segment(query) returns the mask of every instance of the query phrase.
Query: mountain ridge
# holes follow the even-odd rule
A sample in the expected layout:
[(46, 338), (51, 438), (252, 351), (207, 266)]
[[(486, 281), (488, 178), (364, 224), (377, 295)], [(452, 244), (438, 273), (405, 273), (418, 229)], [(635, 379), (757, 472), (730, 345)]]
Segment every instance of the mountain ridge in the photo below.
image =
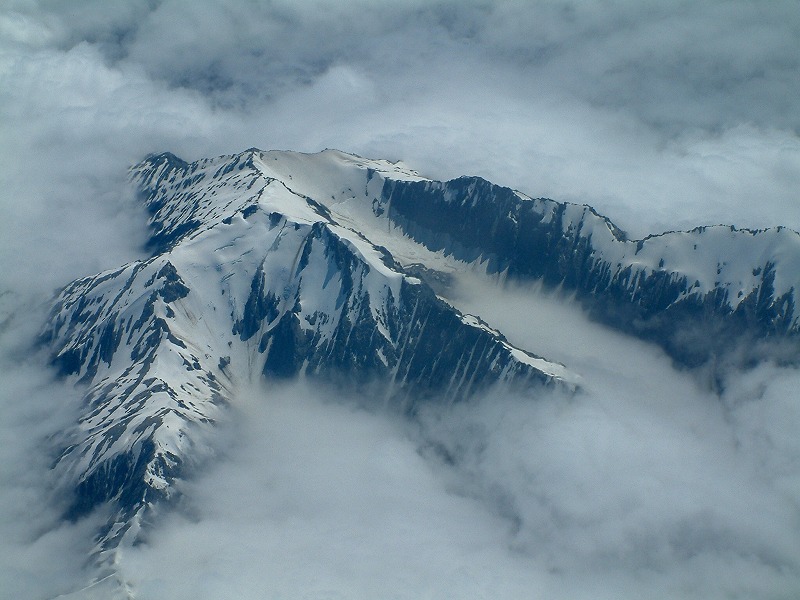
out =
[(213, 453), (213, 426), (235, 402), (238, 386), (255, 377), (270, 380), (304, 377), (357, 389), (375, 403), (412, 416), (423, 402), (460, 402), (497, 385), (512, 386), (534, 396), (542, 386), (576, 391), (581, 376), (536, 354), (536, 339), (520, 349), (476, 316), (461, 312), (447, 299), (448, 277), (467, 270), (488, 274), (499, 281), (537, 281), (575, 295), (596, 319), (661, 345), (679, 366), (697, 367), (715, 361), (736, 360), (746, 365), (767, 355), (797, 359), (799, 327), (793, 301), (800, 274), (800, 235), (783, 227), (757, 231), (717, 225), (632, 239), (591, 207), (534, 198), (473, 176), (437, 183), (396, 162), (367, 159), (332, 149), (315, 154), (251, 150), (189, 163), (169, 153), (153, 154), (131, 169), (131, 181), (149, 215), (151, 257), (73, 282), (61, 290), (41, 337), (59, 374), (85, 389), (83, 414), (73, 429), (59, 436), (60, 454), (55, 467), (74, 499), (66, 516), (75, 520), (103, 505), (113, 506), (112, 515), (98, 539), (98, 557), (110, 566), (121, 543), (130, 543), (160, 504), (174, 499), (176, 480)]
[(306, 377), (353, 387), (400, 412), (413, 413), (421, 401), (457, 402), (499, 383), (524, 388), (555, 385), (574, 390), (577, 379), (562, 366), (515, 347), (479, 319), (459, 312), (357, 231), (339, 225), (319, 202), (292, 191), (279, 180), (240, 166), (240, 155), (219, 166), (211, 161), (198, 168), (160, 154), (149, 163), (143, 188), (154, 234), (153, 257), (71, 283), (59, 295), (40, 341), (51, 348), (51, 363), (61, 375), (85, 390), (82, 415), (73, 429), (62, 434), (55, 468), (74, 499), (65, 516), (75, 520), (106, 504), (114, 506), (113, 515), (100, 536), (98, 555), (110, 565), (120, 542), (137, 537), (140, 522), (176, 493), (174, 483), (190, 468), (214, 452), (209, 441), (214, 425), (235, 400), (238, 387), (252, 377), (275, 379)]

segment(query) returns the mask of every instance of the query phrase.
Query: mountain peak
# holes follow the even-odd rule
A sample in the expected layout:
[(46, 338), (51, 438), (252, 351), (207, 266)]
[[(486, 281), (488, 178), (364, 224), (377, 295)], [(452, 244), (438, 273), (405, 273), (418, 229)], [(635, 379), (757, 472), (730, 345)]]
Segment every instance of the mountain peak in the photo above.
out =
[(449, 277), (467, 271), (490, 274), (497, 281), (535, 281), (573, 293), (596, 319), (661, 345), (681, 366), (696, 366), (732, 357), (748, 363), (777, 348), (797, 360), (799, 325), (794, 303), (800, 269), (800, 235), (785, 229), (754, 231), (715, 226), (630, 240), (608, 219), (589, 207), (532, 197), (472, 176), (441, 183), (425, 178), (400, 163), (365, 158), (331, 149), (314, 154), (252, 150), (188, 163), (169, 153), (152, 155), (131, 169), (131, 179), (149, 213), (151, 258), (71, 283), (59, 294), (43, 337), (61, 374), (85, 385), (84, 411), (75, 428), (63, 434), (57, 468), (75, 493), (69, 516), (78, 517), (107, 502), (116, 510), (101, 536), (100, 553), (111, 561), (116, 548), (158, 502), (174, 497), (175, 481), (207, 454), (214, 423), (236, 402), (238, 389), (252, 378), (298, 378), (344, 386), (376, 404), (413, 416), (425, 402), (462, 402), (495, 386), (512, 387), (533, 398), (544, 386), (576, 391), (581, 378), (566, 366), (537, 355), (535, 345), (516, 347), (477, 316), (462, 313), (447, 298)]

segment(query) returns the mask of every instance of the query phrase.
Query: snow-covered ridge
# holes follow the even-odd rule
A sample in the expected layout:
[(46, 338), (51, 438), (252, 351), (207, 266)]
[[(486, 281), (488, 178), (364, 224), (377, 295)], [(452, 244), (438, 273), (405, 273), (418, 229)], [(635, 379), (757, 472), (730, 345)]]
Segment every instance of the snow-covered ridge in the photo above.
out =
[(756, 231), (714, 226), (632, 240), (591, 207), (533, 198), (472, 176), (436, 183), (397, 163), (367, 159), (332, 150), (314, 154), (250, 149), (240, 154), (186, 162), (170, 154), (153, 155), (131, 169), (131, 179), (150, 215), (152, 258), (73, 282), (60, 293), (41, 339), (52, 349), (52, 362), (65, 377), (85, 387), (85, 407), (79, 422), (62, 436), (57, 470), (75, 495), (69, 514), (74, 518), (109, 503), (112, 516), (99, 539), (99, 552), (112, 563), (117, 547), (134, 539), (155, 506), (174, 495), (175, 483), (187, 469), (212, 454), (214, 425), (236, 401), (238, 387), (252, 378), (304, 377), (355, 387), (374, 401), (412, 415), (422, 402), (458, 402), (496, 384), (516, 386), (534, 394), (540, 385), (575, 389), (580, 379), (565, 366), (536, 355), (536, 340), (520, 349), (476, 316), (461, 313), (446, 299), (448, 276), (466, 270), (492, 273), (502, 280), (538, 280), (576, 293), (600, 319), (657, 342), (686, 365), (723, 357), (726, 347), (743, 340), (755, 348), (778, 347), (793, 361), (800, 355), (794, 295), (800, 281), (800, 234), (784, 228)]
[[(331, 150), (315, 154), (252, 149), (240, 154), (186, 164), (172, 157), (171, 182), (162, 193), (181, 206), (170, 213), (183, 216), (165, 227), (163, 240), (200, 226), (206, 219), (232, 208), (220, 186), (232, 188), (242, 211), (252, 202), (281, 213), (294, 211), (296, 220), (332, 222), (373, 246), (382, 247), (403, 267), (421, 266), (430, 273), (450, 273), (468, 269), (497, 273), (502, 279), (543, 280), (546, 284), (576, 291), (596, 317), (629, 332), (658, 342), (680, 362), (697, 365), (720, 353), (744, 331), (754, 337), (797, 335), (800, 322), (794, 306), (800, 271), (800, 233), (781, 227), (758, 231), (720, 225), (651, 235), (641, 240), (630, 240), (613, 222), (590, 207), (528, 196), (472, 176), (445, 182), (431, 181), (399, 164), (368, 159)], [(709, 324), (719, 343), (709, 346), (707, 336), (681, 341), (691, 322)], [(162, 173), (150, 158), (137, 168), (151, 179)], [(160, 226), (158, 198), (154, 226)], [(150, 179), (139, 184), (147, 190)], [(297, 204), (296, 195), (307, 202)]]
[[(627, 270), (638, 271), (645, 277), (656, 272), (668, 273), (687, 280), (694, 292), (704, 294), (719, 288), (725, 293), (731, 308), (735, 309), (739, 302), (762, 283), (764, 268), (771, 264), (775, 271), (774, 290), (778, 297), (794, 290), (800, 280), (800, 234), (783, 226), (759, 231), (722, 225), (698, 227), (690, 231), (675, 231), (651, 235), (641, 240), (631, 240), (608, 219), (587, 206), (530, 197), (476, 178), (463, 178), (449, 182), (427, 182), (413, 190), (427, 201), (415, 200), (399, 208), (401, 197), (408, 194), (406, 186), (394, 184), (384, 200), (387, 212), (395, 211), (397, 222), (411, 221), (429, 230), (434, 222), (441, 223), (439, 243), (425, 240), (429, 246), (446, 245), (447, 241), (463, 245), (465, 241), (487, 260), (492, 256), (498, 263), (498, 269), (510, 268), (514, 274), (537, 276), (536, 272), (526, 273), (521, 264), (543, 249), (534, 244), (540, 240), (531, 239), (528, 249), (521, 245), (514, 247), (509, 242), (523, 242), (526, 235), (533, 238), (539, 230), (545, 232), (550, 244), (567, 243), (575, 246), (578, 240), (584, 240), (595, 263), (605, 265), (615, 277)], [(433, 209), (437, 204), (451, 207), (447, 215)], [(463, 214), (462, 222), (442, 217)], [(415, 211), (429, 212), (427, 219), (420, 219)], [(498, 256), (504, 252), (517, 251), (517, 256)], [(460, 231), (446, 225), (455, 222)], [(485, 241), (481, 248), (477, 240)]]
[[(796, 360), (800, 353), (800, 317), (795, 309), (795, 297), (800, 281), (800, 233), (781, 227), (756, 231), (727, 226), (699, 227), (687, 232), (668, 232), (633, 241), (590, 207), (533, 198), (478, 178), (465, 177), (447, 182), (411, 182), (387, 180), (377, 209), (392, 225), (433, 252), (478, 266), (505, 279), (521, 281), (543, 281), (546, 285), (575, 293), (596, 318), (630, 333), (659, 343), (675, 360), (691, 367), (724, 358), (743, 346), (749, 347), (740, 359), (746, 363), (780, 350), (782, 360)], [(787, 344), (772, 343), (777, 337)]]
[[(707, 294), (715, 290), (721, 291), (732, 309), (762, 284), (764, 271), (774, 270), (773, 292), (778, 298), (796, 289), (800, 278), (800, 234), (784, 227), (756, 230), (724, 225), (698, 227), (692, 230), (653, 234), (641, 240), (630, 240), (608, 219), (587, 206), (530, 197), (514, 190), (518, 203), (493, 217), (495, 237), (503, 237), (501, 217), (517, 225), (526, 209), (538, 217), (536, 225), (548, 225), (557, 221), (563, 237), (590, 240), (593, 258), (609, 267), (613, 278), (630, 269), (643, 278), (656, 273), (669, 273), (676, 279), (686, 279), (689, 294)], [(401, 165), (384, 161), (371, 160), (333, 150), (310, 154), (282, 151), (263, 152), (252, 150), (243, 154), (200, 162), (200, 171), (207, 162), (219, 173), (252, 166), (267, 181), (274, 180), (327, 208), (341, 224), (363, 233), (375, 243), (390, 248), (393, 255), (403, 258), (406, 253), (415, 261), (434, 245), (413, 239), (411, 232), (395, 230), (399, 220), (392, 220), (392, 203), (384, 190), (385, 181), (422, 184), (427, 195), (442, 191), (444, 202), (457, 204), (457, 209), (476, 208), (488, 184), (494, 196), (509, 190), (475, 178), (464, 178), (467, 189), (455, 189), (454, 182), (442, 183), (429, 180)], [(249, 169), (240, 177), (259, 192), (247, 177), (255, 177)], [(444, 254), (456, 254), (452, 249), (438, 248)], [(213, 198), (216, 206), (222, 206), (225, 199)], [(423, 257), (423, 263), (435, 260), (435, 256)], [(492, 252), (488, 250), (482, 253), (487, 262)], [(220, 169), (219, 162), (228, 163)]]
[[(419, 181), (422, 177), (399, 163), (366, 159), (334, 150), (328, 150), (312, 155), (287, 151), (262, 152), (255, 148), (239, 154), (222, 156), (188, 163), (169, 153), (154, 155), (131, 169), (131, 179), (140, 191), (151, 214), (150, 225), (153, 231), (152, 245), (157, 248), (165, 247), (183, 235), (214, 223), (228, 215), (257, 204), (298, 221), (311, 222), (326, 220), (320, 205), (327, 205), (362, 191), (373, 178), (389, 177), (394, 180)], [(305, 197), (309, 204), (298, 202), (298, 196)]]
[[(106, 503), (112, 506), (112, 516), (99, 541), (100, 552), (111, 564), (120, 541), (135, 539), (139, 525), (153, 507), (174, 494), (174, 483), (187, 468), (211, 455), (209, 436), (229, 405), (236, 402), (238, 387), (254, 377), (307, 377), (355, 386), (378, 402), (412, 414), (420, 401), (456, 402), (498, 382), (528, 389), (556, 385), (574, 389), (578, 379), (563, 366), (512, 346), (499, 332), (493, 331), (444, 302), (420, 279), (408, 273), (384, 246), (374, 242), (337, 208), (359, 184), (367, 193), (380, 192), (388, 175), (407, 181), (422, 181), (416, 174), (391, 163), (364, 160), (332, 151), (310, 157), (293, 153), (262, 153), (252, 150), (238, 155), (187, 163), (169, 154), (155, 155), (132, 169), (131, 177), (151, 215), (153, 257), (73, 282), (60, 293), (41, 339), (52, 348), (52, 362), (64, 376), (86, 388), (84, 411), (74, 428), (62, 433), (57, 471), (74, 496), (68, 516), (79, 517)], [(329, 207), (314, 198), (326, 184), (331, 186)], [(402, 243), (425, 249), (408, 239)]]

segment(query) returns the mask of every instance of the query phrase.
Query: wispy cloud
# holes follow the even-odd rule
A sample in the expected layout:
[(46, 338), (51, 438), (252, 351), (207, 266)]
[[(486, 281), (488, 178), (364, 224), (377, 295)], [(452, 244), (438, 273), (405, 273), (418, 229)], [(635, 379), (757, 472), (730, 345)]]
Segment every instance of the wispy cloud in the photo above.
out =
[(575, 398), (552, 392), (521, 398), (498, 391), (476, 401), (445, 408), (434, 405), (422, 409), (419, 420), (412, 424), (334, 392), (304, 385), (256, 387), (245, 394), (222, 461), (186, 486), (186, 510), (170, 515), (135, 552), (126, 556), (123, 573), (142, 599), (208, 597), (233, 592), (239, 597), (370, 597), (637, 598), (650, 595), (680, 598), (789, 598), (800, 589), (800, 546), (798, 542), (796, 493), (800, 486), (800, 445), (793, 434), (800, 421), (789, 390), (800, 383), (799, 372), (769, 366), (731, 378), (731, 391), (720, 397), (708, 392), (692, 373), (677, 373), (658, 349), (614, 334), (586, 320), (576, 306), (529, 289), (509, 290), (502, 297), (484, 283), (472, 282), (469, 286), (470, 307), (528, 347), (556, 347), (584, 376), (585, 390)]
[[(707, 223), (800, 228), (800, 116), (797, 44), (800, 16), (793, 2), (539, 2), (191, 2), (183, 0), (39, 2), (11, 0), (0, 11), (0, 341), (2, 345), (2, 576), (5, 590), (37, 589), (39, 598), (61, 591), (77, 576), (83, 526), (41, 533), (54, 519), (39, 441), (72, 416), (51, 409), (70, 404), (67, 391), (49, 384), (27, 352), (41, 314), (30, 309), (70, 280), (142, 256), (145, 214), (125, 189), (126, 168), (149, 152), (169, 150), (190, 159), (254, 147), (313, 151), (329, 147), (405, 162), (436, 179), (474, 173), (533, 195), (592, 204), (634, 235)], [(598, 597), (597, 578), (633, 597), (661, 588), (676, 596), (790, 594), (797, 582), (796, 503), (798, 488), (794, 372), (769, 368), (738, 376), (723, 399), (708, 395), (651, 349), (620, 341), (615, 364), (603, 363), (610, 332), (579, 345), (564, 344), (592, 330), (572, 309), (563, 315), (539, 303), (531, 348), (584, 370), (589, 392), (569, 403), (551, 397), (534, 404), (503, 396), (457, 410), (449, 422), (430, 414), (423, 437), (460, 456), (456, 470), (416, 454), (421, 440), (398, 423), (373, 415), (288, 392), (256, 410), (255, 423), (270, 436), (250, 431), (225, 465), (195, 483), (197, 523), (172, 516), (148, 547), (131, 554), (130, 576), (155, 598), (157, 581), (179, 597), (227, 586), (254, 594), (266, 582), (291, 597), (299, 589), (318, 596), (453, 595), (521, 596)], [(174, 563), (206, 587), (184, 585), (165, 568)], [(479, 288), (473, 308), (491, 319), (491, 304)], [(39, 577), (29, 565), (45, 564), (52, 577)], [(247, 526), (244, 514), (264, 523), (259, 530)]]
[[(135, 255), (136, 231), (118, 235), (142, 220), (115, 217), (120, 210), (137, 211), (134, 201), (119, 196), (126, 167), (149, 152), (169, 149), (190, 159), (254, 146), (312, 151), (329, 146), (380, 157), (401, 158), (436, 179), (475, 173), (534, 195), (591, 203), (636, 235), (702, 223), (732, 222), (740, 226), (800, 225), (795, 191), (800, 181), (800, 123), (794, 42), (799, 24), (791, 3), (773, 2), (768, 11), (750, 3), (639, 3), (610, 7), (602, 3), (427, 3), (236, 2), (204, 3), (169, 0), (162, 2), (11, 3), (3, 12), (2, 97), (3, 221), (21, 235), (3, 235), (3, 254), (15, 256), (54, 240), (62, 252), (44, 257), (27, 279), (41, 278), (48, 269), (58, 281)], [(64, 235), (83, 230), (93, 235)]]
[(342, 397), (338, 392), (302, 385), (256, 387), (243, 395), (222, 461), (186, 485), (186, 507), (168, 516), (124, 562), (123, 573), (141, 599), (207, 597), (233, 592), (239, 597), (369, 597), (638, 598), (649, 595), (680, 598), (790, 598), (800, 587), (800, 545), (797, 540), (796, 490), (800, 488), (800, 447), (794, 435), (800, 416), (787, 391), (800, 383), (797, 371), (768, 367), (731, 377), (731, 391), (720, 397), (709, 392), (692, 373), (677, 373), (659, 349), (618, 336), (586, 320), (576, 306), (529, 289), (491, 295), (485, 283), (469, 286), (472, 308), (529, 347), (557, 345), (584, 376), (585, 391), (573, 398), (555, 392), (520, 398), (499, 391), (465, 405), (425, 407), (414, 424), (369, 406), (369, 400)]
[(93, 543), (93, 532), (100, 522), (99, 515), (76, 524), (62, 521), (61, 516), (66, 498), (62, 497), (49, 469), (53, 459), (49, 437), (67, 423), (74, 421), (80, 395), (78, 390), (67, 389), (43, 370), (41, 357), (32, 355), (29, 343), (44, 315), (41, 307), (31, 306), (23, 317), (15, 319), (13, 327), (5, 327), (1, 333), (3, 345), (0, 355), (0, 371), (3, 375), (0, 390), (0, 583), (4, 594), (14, 597), (45, 599), (69, 592), (84, 585), (89, 576), (84, 568)]

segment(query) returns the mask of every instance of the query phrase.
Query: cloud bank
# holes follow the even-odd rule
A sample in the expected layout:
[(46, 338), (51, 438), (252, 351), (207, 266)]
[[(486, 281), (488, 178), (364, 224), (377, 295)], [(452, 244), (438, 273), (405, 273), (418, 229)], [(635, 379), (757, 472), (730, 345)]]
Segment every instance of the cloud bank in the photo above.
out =
[[(120, 195), (127, 167), (148, 153), (168, 149), (188, 159), (256, 147), (316, 151), (330, 146), (375, 157), (400, 158), (438, 180), (475, 173), (533, 195), (591, 204), (637, 236), (668, 229), (718, 223), (755, 227), (783, 225), (800, 229), (800, 205), (795, 201), (800, 177), (800, 118), (796, 47), (800, 21), (792, 2), (771, 2), (769, 8), (748, 2), (706, 3), (504, 2), (189, 2), (185, 0), (113, 2), (59, 2), (11, 0), (0, 14), (0, 97), (3, 257), (26, 258), (2, 276), (18, 287), (35, 279), (52, 286), (135, 257), (144, 234), (135, 201)], [(28, 256), (34, 246), (42, 255)]]
[(67, 499), (57, 495), (50, 467), (54, 459), (48, 439), (66, 423), (75, 422), (80, 396), (79, 390), (68, 389), (43, 369), (43, 357), (31, 355), (29, 344), (45, 314), (34, 307), (28, 311), (26, 320), (14, 319), (14, 326), (4, 328), (1, 333), (3, 346), (0, 352), (0, 371), (2, 378), (0, 389), (0, 589), (10, 597), (29, 598), (51, 598), (84, 586), (88, 576), (84, 570), (86, 559), (92, 547), (93, 532), (102, 520), (99, 514), (75, 525), (60, 520)]
[(800, 422), (800, 412), (789, 391), (800, 382), (799, 373), (768, 366), (734, 378), (731, 392), (721, 397), (707, 392), (690, 373), (676, 373), (659, 349), (621, 337), (587, 321), (576, 307), (527, 288), (489, 297), (485, 284), (469, 284), (469, 299), (493, 325), (512, 325), (517, 341), (554, 343), (584, 377), (585, 391), (575, 398), (553, 393), (524, 398), (497, 391), (473, 402), (449, 407), (429, 406), (413, 424), (332, 392), (304, 385), (255, 387), (246, 394), (222, 462), (186, 485), (187, 507), (167, 517), (143, 545), (126, 555), (122, 571), (139, 598), (261, 597), (358, 598), (693, 598), (792, 598), (800, 588), (797, 495), (800, 484), (800, 446), (794, 433)]
[[(0, 344), (2, 352), (0, 510), (3, 588), (42, 599), (63, 592), (78, 580), (86, 528), (53, 528), (56, 517), (46, 478), (46, 435), (70, 419), (72, 392), (52, 384), (28, 349), (54, 287), (142, 256), (146, 216), (125, 187), (126, 169), (148, 153), (170, 150), (187, 160), (256, 147), (316, 151), (330, 146), (372, 157), (397, 159), (438, 180), (472, 173), (535, 195), (591, 204), (634, 236), (709, 223), (800, 228), (800, 86), (797, 47), (800, 17), (794, 2), (544, 2), (354, 1), (192, 2), (188, 0), (72, 1), (9, 0), (0, 10)], [(604, 363), (609, 332), (578, 345), (592, 328), (576, 311), (540, 304), (532, 313), (516, 295), (507, 313), (530, 319), (533, 349), (582, 371), (589, 391), (569, 404), (552, 397), (535, 404), (503, 396), (457, 410), (449, 420), (432, 412), (415, 432), (386, 418), (323, 402), (310, 392), (290, 390), (254, 412), (258, 431), (250, 428), (228, 463), (195, 484), (195, 523), (175, 515), (131, 560), (129, 574), (145, 597), (154, 597), (158, 581), (179, 597), (240, 584), (243, 596), (269, 581), (276, 596), (354, 597), (439, 595), (530, 597), (598, 597), (597, 578), (620, 596), (641, 597), (656, 589), (674, 597), (791, 597), (797, 586), (798, 411), (791, 401), (797, 376), (772, 367), (739, 376), (722, 399), (709, 396), (648, 348), (621, 340)], [(504, 325), (480, 286), (465, 306)], [(169, 577), (167, 556), (206, 587), (188, 587)], [(264, 528), (252, 531), (239, 513), (261, 519)], [(323, 450), (295, 436), (305, 430)]]

